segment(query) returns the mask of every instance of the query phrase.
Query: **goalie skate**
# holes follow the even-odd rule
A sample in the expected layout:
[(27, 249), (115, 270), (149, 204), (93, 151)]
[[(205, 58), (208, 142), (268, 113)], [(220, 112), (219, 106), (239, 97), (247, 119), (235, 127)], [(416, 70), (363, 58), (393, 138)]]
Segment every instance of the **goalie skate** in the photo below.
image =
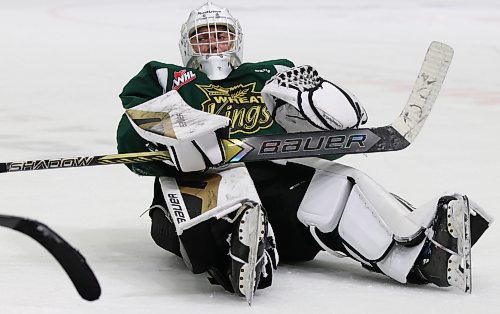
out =
[(264, 260), (265, 242), (267, 234), (267, 218), (265, 213), (261, 206), (255, 203), (247, 202), (242, 207), (241, 213), (238, 217), (239, 221), (235, 224), (235, 228), (231, 237), (231, 244), (230, 255), (233, 261), (232, 266), (232, 282), (235, 292), (245, 297), (248, 303), (251, 304), (253, 296), (260, 279)]
[(466, 196), (458, 195), (446, 196), (439, 199), (437, 213), (433, 223), (433, 227), (427, 231), (427, 236), (430, 241), (429, 245), (424, 250), (424, 256), (419, 267), (421, 274), (430, 282), (442, 287), (453, 286), (458, 288), (467, 293), (471, 293), (471, 243), (470, 220), (470, 210), (468, 200)]

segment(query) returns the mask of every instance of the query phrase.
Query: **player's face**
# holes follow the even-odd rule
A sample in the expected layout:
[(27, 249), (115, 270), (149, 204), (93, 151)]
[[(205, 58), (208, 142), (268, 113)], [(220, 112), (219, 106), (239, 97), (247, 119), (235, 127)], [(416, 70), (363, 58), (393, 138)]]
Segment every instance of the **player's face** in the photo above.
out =
[(211, 26), (203, 26), (198, 28), (196, 33), (191, 36), (190, 39), (194, 52), (203, 54), (207, 54), (222, 53), (227, 51), (231, 49), (233, 45), (234, 38), (234, 34), (224, 25)]

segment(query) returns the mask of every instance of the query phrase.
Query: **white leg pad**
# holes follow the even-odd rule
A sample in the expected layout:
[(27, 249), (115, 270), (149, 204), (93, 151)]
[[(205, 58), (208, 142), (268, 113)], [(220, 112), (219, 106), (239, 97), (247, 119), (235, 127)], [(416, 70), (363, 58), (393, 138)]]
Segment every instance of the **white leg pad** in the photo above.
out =
[[(311, 191), (306, 192), (305, 202), (300, 207), (299, 219), (304, 223), (325, 233), (332, 232), (338, 232), (347, 253), (355, 259), (366, 265), (376, 266), (386, 275), (402, 283), (407, 283), (406, 277), (413, 266), (426, 242), (425, 236), (429, 237), (427, 231), (431, 226), (436, 215), (438, 200), (441, 198), (436, 198), (415, 209), (411, 210), (396, 197), (390, 193), (361, 171), (344, 165), (314, 158), (301, 158), (287, 161), (312, 167), (317, 170), (310, 187)], [(493, 219), (488, 215), (477, 205), (470, 201), (471, 217), (479, 214), (488, 225)], [(316, 236), (316, 240), (323, 248), (326, 243), (320, 243), (321, 238)], [(330, 189), (321, 187), (322, 183), (333, 187)], [(347, 194), (347, 200), (343, 209), (341, 208)], [(339, 248), (329, 248), (333, 251)], [(333, 211), (328, 214), (328, 209)]]
[(391, 249), (385, 258), (381, 261), (377, 263), (377, 265), (383, 273), (392, 278), (402, 283), (406, 283), (407, 282), (406, 278), (409, 272), (423, 247), (425, 242), (423, 240), (420, 244), (414, 247), (406, 247), (396, 243)]
[(440, 196), (429, 201), (415, 209), (415, 210), (407, 215), (407, 218), (413, 222), (416, 225), (420, 226), (424, 228), (428, 228), (431, 224), (436, 214), (438, 201)]
[(364, 259), (364, 258), (360, 256), (355, 252), (348, 247), (345, 247), (346, 251), (356, 260), (363, 264), (368, 265), (366, 266), (371, 266), (371, 264)]
[(391, 244), (393, 239), (392, 234), (389, 229), (378, 213), (376, 208), (372, 205), (361, 190), (358, 185), (355, 185), (352, 190), (347, 202), (345, 209), (341, 218), (338, 231), (341, 238), (364, 257), (369, 260), (379, 260), (387, 250)]
[(235, 164), (222, 169), (214, 170), (208, 172), (219, 174), (222, 178), (217, 195), (217, 200), (219, 204), (230, 203), (238, 199), (247, 199), (255, 202), (261, 204), (261, 202), (254, 184), (246, 168), (243, 164)]
[(215, 205), (196, 217), (190, 217), (188, 210), (183, 200), (180, 189), (175, 178), (169, 177), (160, 177), (159, 179), (167, 207), (176, 227), (177, 234), (181, 235), (183, 231), (195, 225), (214, 217), (219, 219), (239, 209), (244, 202), (251, 201), (261, 204), (260, 200), (252, 180), (244, 164), (227, 167), (222, 170), (215, 170), (210, 172), (220, 177), (220, 182), (215, 186), (202, 192), (211, 196), (207, 198)]
[[(370, 203), (372, 208), (375, 208), (378, 216), (387, 228), (394, 236), (398, 241), (405, 241), (413, 239), (421, 233), (422, 226), (407, 217), (409, 211), (386, 190), (367, 175), (361, 171), (354, 168), (330, 161), (322, 160), (315, 158), (305, 158), (303, 159), (294, 159), (293, 162), (309, 166), (314, 168), (318, 171), (328, 172), (337, 175), (352, 178), (363, 193), (365, 200)], [(331, 197), (335, 194), (333, 190), (330, 190), (329, 195)]]
[(298, 209), (297, 216), (300, 221), (307, 226), (314, 226), (323, 233), (327, 233), (333, 231), (337, 226), (348, 199), (353, 184), (344, 176), (337, 175), (333, 173), (319, 170), (317, 170), (314, 175), (310, 183), (307, 191)]

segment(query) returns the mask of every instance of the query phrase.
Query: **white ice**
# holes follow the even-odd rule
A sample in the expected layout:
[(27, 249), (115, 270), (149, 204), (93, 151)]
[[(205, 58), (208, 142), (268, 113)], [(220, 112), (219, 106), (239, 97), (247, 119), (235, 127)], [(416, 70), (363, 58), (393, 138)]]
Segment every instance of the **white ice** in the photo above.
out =
[[(357, 263), (321, 254), (313, 261), (280, 267), (271, 288), (257, 292), (251, 308), (241, 299), (209, 284), (203, 275), (192, 275), (179, 259), (157, 248), (149, 236), (149, 217), (138, 217), (149, 205), (152, 195), (152, 179), (135, 176), (123, 165), (0, 174), (0, 213), (23, 216), (40, 220), (53, 228), (82, 252), (100, 280), (104, 292), (97, 302), (86, 302), (80, 298), (62, 269), (42, 247), (27, 237), (10, 229), (0, 228), (0, 313), (169, 313), (173, 311), (194, 313), (500, 313), (500, 232), (495, 223), (473, 249), (473, 295), (468, 295), (451, 288), (442, 289), (432, 286), (405, 286), (380, 275), (363, 270)], [(406, 101), (429, 43), (434, 40), (445, 42), (455, 48), (455, 57), (434, 110), (414, 145), (404, 151), (348, 157), (342, 160), (366, 172), (387, 188), (417, 205), (446, 192), (464, 192), (494, 216), (499, 216), (500, 163), (499, 159), (500, 77), (500, 3), (495, 0), (389, 0), (225, 1), (219, 3), (228, 6), (243, 25), (245, 37), (245, 60), (249, 62), (287, 57), (297, 64), (315, 65), (324, 76), (343, 85), (356, 94), (368, 110), (370, 126), (387, 124), (395, 118)], [(202, 1), (167, 1), (1, 0), (0, 5), (0, 160), (4, 162), (50, 157), (97, 155), (115, 153), (115, 129), (122, 112), (118, 96), (124, 84), (150, 59), (181, 64), (177, 45), (180, 27), (191, 9), (201, 5)]]

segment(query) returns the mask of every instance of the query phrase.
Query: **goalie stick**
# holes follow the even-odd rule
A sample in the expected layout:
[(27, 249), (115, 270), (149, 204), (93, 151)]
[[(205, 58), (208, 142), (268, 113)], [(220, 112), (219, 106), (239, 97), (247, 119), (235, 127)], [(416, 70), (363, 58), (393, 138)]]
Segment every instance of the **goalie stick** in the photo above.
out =
[[(392, 151), (404, 149), (413, 142), (424, 124), (434, 104), (448, 70), (453, 54), (453, 49), (447, 45), (439, 42), (432, 42), (427, 52), (416, 81), (406, 105), (401, 113), (392, 124), (380, 127), (341, 130), (306, 132), (248, 137), (239, 139), (223, 139), (226, 152), (226, 163), (260, 161), (267, 160), (338, 155)], [(136, 163), (171, 159), (167, 151), (158, 151), (83, 157), (63, 158), (0, 163), (0, 173), (7, 172), (76, 167), (112, 164)]]
[(97, 300), (100, 296), (101, 292), (100, 286), (93, 272), (81, 254), (53, 230), (46, 225), (37, 221), (14, 216), (0, 215), (0, 226), (6, 227), (20, 232), (30, 237), (42, 245), (59, 263), (63, 268), (71, 280), (81, 297), (86, 300), (91, 301)]

